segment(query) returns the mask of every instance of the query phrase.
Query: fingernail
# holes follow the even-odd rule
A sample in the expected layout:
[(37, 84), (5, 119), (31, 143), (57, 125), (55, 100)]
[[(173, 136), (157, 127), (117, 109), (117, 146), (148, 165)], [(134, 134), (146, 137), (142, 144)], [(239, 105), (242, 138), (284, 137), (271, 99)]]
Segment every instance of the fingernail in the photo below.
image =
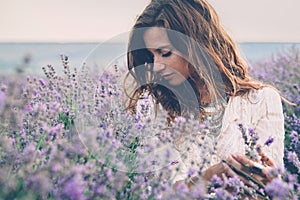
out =
[(248, 163), (244, 164), (245, 167), (248, 168), (250, 167)]
[(232, 154), (232, 157), (236, 159), (237, 157), (238, 159), (238, 155), (236, 154)]

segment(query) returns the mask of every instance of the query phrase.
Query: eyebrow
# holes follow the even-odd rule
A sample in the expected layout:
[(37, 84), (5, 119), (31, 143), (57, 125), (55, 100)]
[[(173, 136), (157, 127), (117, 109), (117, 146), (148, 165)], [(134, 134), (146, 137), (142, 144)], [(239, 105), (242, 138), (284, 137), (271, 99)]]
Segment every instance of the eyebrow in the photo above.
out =
[(165, 49), (172, 50), (175, 48), (171, 45), (169, 44), (167, 45), (163, 45), (156, 48), (152, 47), (148, 48), (148, 50), (151, 49), (152, 49), (152, 50), (157, 52)]
[(168, 44), (169, 45), (164, 45), (157, 48), (155, 49), (157, 50), (166, 49), (164, 48), (171, 49), (174, 47), (172, 45)]
[(160, 50), (167, 49), (172, 50), (175, 48), (170, 44), (165, 44), (167, 45), (163, 45), (156, 48), (152, 47), (148, 48), (146, 48), (150, 51), (151, 48), (152, 50), (157, 52), (158, 51), (162, 51)]

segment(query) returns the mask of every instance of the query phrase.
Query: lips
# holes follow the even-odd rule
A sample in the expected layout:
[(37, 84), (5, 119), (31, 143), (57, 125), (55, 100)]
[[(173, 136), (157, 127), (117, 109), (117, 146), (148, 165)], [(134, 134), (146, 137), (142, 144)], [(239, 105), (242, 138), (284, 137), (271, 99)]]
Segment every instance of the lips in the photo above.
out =
[(161, 76), (166, 79), (170, 78), (173, 74), (174, 73), (172, 73), (163, 75)]

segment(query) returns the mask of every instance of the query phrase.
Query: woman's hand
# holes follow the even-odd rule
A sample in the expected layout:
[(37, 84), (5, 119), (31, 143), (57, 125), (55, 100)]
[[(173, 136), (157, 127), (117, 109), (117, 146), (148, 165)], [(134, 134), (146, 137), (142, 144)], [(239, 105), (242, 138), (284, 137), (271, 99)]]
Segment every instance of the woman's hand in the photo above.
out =
[(227, 160), (212, 166), (203, 172), (202, 177), (205, 181), (210, 181), (214, 174), (224, 179), (231, 177), (237, 176), (246, 184), (250, 185), (250, 180), (256, 183), (261, 183), (265, 184), (271, 181), (271, 178), (268, 172), (274, 165), (271, 159), (270, 159), (261, 152), (262, 161), (263, 165), (258, 162), (252, 160), (246, 156), (242, 154), (233, 154), (228, 156)]
[(266, 183), (271, 181), (271, 176), (269, 175), (269, 171), (274, 165), (272, 161), (264, 155), (264, 159), (268, 161), (266, 162), (262, 162), (266, 165), (263, 165), (258, 162), (252, 160), (246, 156), (242, 154), (232, 154), (234, 155), (230, 155), (227, 159), (226, 162), (230, 167), (234, 169), (235, 172), (241, 172), (239, 175), (243, 174), (243, 172), (246, 173), (247, 177), (241, 177), (244, 179), (242, 181), (246, 183), (246, 184), (249, 183), (249, 180), (253, 180), (252, 181), (261, 183), (266, 184)]
[[(202, 184), (206, 187), (207, 186), (208, 186), (213, 176), (214, 175), (221, 176), (219, 177), (225, 178), (229, 177), (238, 176), (225, 162), (221, 162), (212, 166), (203, 172), (201, 177), (196, 176), (191, 178), (191, 179), (187, 184), (188, 188), (190, 188), (195, 185)], [(184, 180), (179, 180), (181, 181), (177, 181), (174, 185), (174, 189), (176, 190), (177, 186), (182, 183), (184, 183)]]
[(209, 182), (214, 175), (216, 175), (224, 179), (224, 178), (238, 176), (228, 164), (224, 162), (220, 162), (220, 163), (214, 165), (210, 167), (203, 172), (202, 177), (204, 180)]
[[(220, 177), (225, 180), (229, 178), (234, 176), (239, 177), (239, 179), (247, 185), (251, 186), (250, 180), (251, 181), (257, 184), (261, 187), (265, 187), (263, 186), (272, 179), (268, 172), (274, 165), (273, 161), (266, 156), (263, 152), (259, 152), (261, 159), (261, 163), (265, 164), (263, 165), (256, 161), (252, 160), (246, 156), (242, 154), (234, 154), (230, 155), (227, 159), (221, 162), (210, 167), (203, 172), (201, 177), (192, 177), (190, 182), (186, 184), (190, 188), (198, 184), (200, 179), (203, 185), (208, 186), (213, 176), (216, 175)], [(178, 181), (175, 186), (179, 183), (184, 181)]]

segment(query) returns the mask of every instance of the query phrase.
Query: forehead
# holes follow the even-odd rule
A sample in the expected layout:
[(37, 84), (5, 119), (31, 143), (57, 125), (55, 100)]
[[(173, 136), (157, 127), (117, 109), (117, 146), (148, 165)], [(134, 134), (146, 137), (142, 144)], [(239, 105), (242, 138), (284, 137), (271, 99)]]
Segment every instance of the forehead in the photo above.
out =
[(171, 44), (166, 31), (164, 28), (156, 27), (149, 27), (145, 32), (143, 36), (144, 41), (146, 46), (146, 48), (151, 49), (149, 48), (158, 49), (162, 47), (171, 46)]

